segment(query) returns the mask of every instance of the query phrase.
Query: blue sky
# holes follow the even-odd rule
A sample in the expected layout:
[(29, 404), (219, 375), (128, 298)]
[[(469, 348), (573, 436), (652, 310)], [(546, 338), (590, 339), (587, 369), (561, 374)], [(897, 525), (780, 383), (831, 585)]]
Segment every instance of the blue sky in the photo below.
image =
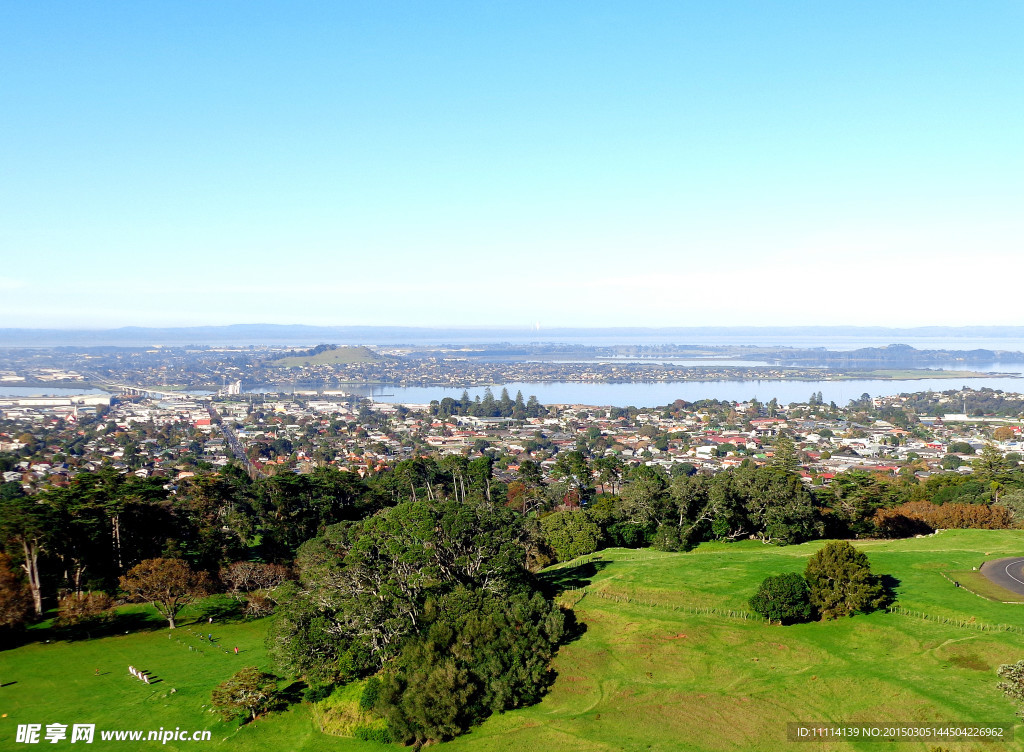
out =
[(749, 324), (1023, 324), (1024, 251), (1024, 5), (1019, 2), (484, 2), (3, 3), (0, 13), (0, 326), (63, 327), (240, 323), (669, 326)]

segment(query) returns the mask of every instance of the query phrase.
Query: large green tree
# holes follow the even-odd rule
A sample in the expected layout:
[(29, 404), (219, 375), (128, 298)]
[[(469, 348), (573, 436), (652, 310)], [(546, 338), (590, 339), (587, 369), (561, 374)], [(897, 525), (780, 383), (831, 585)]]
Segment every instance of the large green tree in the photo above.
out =
[(176, 559), (156, 558), (141, 562), (120, 578), (120, 586), (133, 600), (150, 602), (160, 614), (168, 620), (170, 629), (176, 628), (176, 618), (181, 609), (208, 591), (208, 579), (204, 572), (194, 572), (186, 562)]
[(736, 471), (737, 484), (746, 501), (745, 507), (755, 535), (765, 543), (792, 544), (819, 537), (824, 527), (817, 515), (812, 494), (805, 488), (799, 476), (794, 473), (774, 468), (742, 468)]
[(255, 666), (243, 668), (213, 690), (211, 698), (211, 704), (226, 722), (234, 719), (253, 720), (261, 713), (275, 709), (283, 703), (278, 688), (278, 676), (262, 671)]
[(296, 561), (301, 580), (294, 597), (284, 598), (268, 643), (280, 666), (291, 673), (308, 675), (323, 683), (380, 667), (397, 654), (404, 639), (420, 629), (425, 601), (460, 585), (498, 594), (525, 578), (526, 539), (521, 517), (505, 507), (435, 500), (402, 503), (358, 522), (334, 526), (301, 547)]
[(484, 591), (461, 588), (426, 604), (423, 628), (407, 644), (398, 658), (389, 664), (376, 710), (387, 719), (390, 729), (404, 742), (422, 742), (453, 737), (491, 714), (537, 702), (554, 677), (549, 665), (564, 631), (564, 618), (559, 609), (539, 594), (517, 589), (499, 598)]
[(771, 621), (786, 624), (805, 621), (809, 619), (812, 613), (809, 590), (806, 579), (798, 573), (791, 572), (765, 578), (757, 592), (750, 600), (749, 605), (757, 613)]
[(594, 552), (597, 548), (601, 538), (601, 531), (597, 524), (591, 521), (587, 513), (581, 510), (564, 510), (545, 516), (541, 521), (544, 540), (557, 557), (558, 561), (565, 561)]
[(811, 602), (824, 621), (876, 609), (884, 604), (885, 594), (879, 578), (873, 575), (866, 555), (845, 541), (832, 541), (817, 551), (809, 560), (805, 572)]

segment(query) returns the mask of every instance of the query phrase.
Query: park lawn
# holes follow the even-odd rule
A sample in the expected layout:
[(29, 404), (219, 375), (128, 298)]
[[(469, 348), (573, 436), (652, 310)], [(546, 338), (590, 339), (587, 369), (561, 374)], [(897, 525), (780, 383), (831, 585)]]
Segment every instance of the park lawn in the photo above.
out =
[[(757, 620), (686, 613), (687, 607), (740, 611), (765, 575), (801, 570), (823, 541), (781, 548), (748, 542), (706, 544), (686, 553), (615, 549), (599, 552), (592, 562), (553, 568), (543, 576), (561, 586), (585, 586), (590, 592), (566, 589), (559, 598), (573, 606), (586, 631), (560, 649), (553, 666), (558, 678), (539, 704), (495, 716), (464, 736), (436, 747), (443, 751), (552, 750), (879, 750), (879, 743), (791, 743), (786, 741), (786, 722), (1016, 723), (1015, 708), (996, 687), (998, 665), (1024, 659), (1024, 634), (970, 629), (899, 614), (877, 613), (830, 622), (778, 627)], [(266, 621), (214, 624), (213, 632), (219, 643), (244, 650), (238, 658), (211, 650), (201, 657), (168, 637), (165, 628), (76, 643), (32, 644), (0, 654), (4, 682), (18, 682), (0, 689), (3, 710), (0, 749), (17, 722), (96, 722), (108, 728), (210, 728), (217, 748), (236, 750), (278, 749), (377, 752), (391, 747), (322, 735), (315, 729), (308, 705), (297, 705), (238, 729), (205, 711), (212, 688), (244, 664), (270, 668), (262, 644)], [(969, 570), (986, 559), (1024, 553), (1024, 534), (1018, 531), (948, 531), (920, 539), (858, 542), (876, 573), (892, 576), (901, 606), (930, 615), (988, 623), (1024, 625), (1024, 606), (986, 601), (943, 579), (941, 571)], [(899, 750), (1024, 750), (1023, 742), (987, 746), (940, 741), (900, 743)], [(126, 665), (134, 661), (179, 689), (172, 697), (160, 684), (148, 688), (127, 676)], [(193, 742), (169, 743), (167, 749), (188, 748)], [(92, 677), (95, 665), (111, 673)]]

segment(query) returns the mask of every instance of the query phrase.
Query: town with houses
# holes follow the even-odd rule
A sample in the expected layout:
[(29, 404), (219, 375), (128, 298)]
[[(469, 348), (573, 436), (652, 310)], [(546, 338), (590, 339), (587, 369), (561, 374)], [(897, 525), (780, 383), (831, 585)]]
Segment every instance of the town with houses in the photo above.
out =
[[(829, 484), (835, 474), (855, 469), (890, 475), (912, 473), (919, 478), (949, 470), (970, 474), (972, 458), (987, 445), (995, 446), (1012, 464), (1019, 463), (1023, 449), (1020, 415), (968, 414), (964, 409), (979, 392), (965, 391), (864, 398), (844, 407), (815, 400), (787, 405), (755, 402), (683, 402), (652, 409), (548, 404), (534, 417), (484, 417), (444, 413), (439, 404), (390, 404), (342, 394), (189, 396), (141, 394), (89, 394), (54, 397), (10, 397), (0, 399), (0, 456), (4, 482), (20, 483), (27, 492), (65, 483), (77, 473), (107, 466), (143, 477), (166, 478), (169, 487), (201, 470), (211, 471), (233, 462), (244, 465), (251, 474), (306, 473), (325, 465), (366, 476), (414, 456), (489, 453), (498, 479), (513, 481), (523, 460), (534, 460), (546, 475), (559, 452), (579, 450), (617, 465), (660, 467), (669, 475), (698, 472), (712, 474), (748, 461), (769, 463), (781, 438), (792, 442), (803, 481), (814, 488)], [(917, 411), (923, 396), (932, 405), (927, 415)], [(1015, 406), (1021, 395), (996, 395)]]

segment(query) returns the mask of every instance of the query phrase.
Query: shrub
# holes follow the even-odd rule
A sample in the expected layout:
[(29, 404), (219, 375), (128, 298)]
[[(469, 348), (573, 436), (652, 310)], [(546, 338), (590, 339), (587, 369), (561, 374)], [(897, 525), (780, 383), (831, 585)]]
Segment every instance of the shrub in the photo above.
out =
[(356, 739), (362, 741), (371, 741), (383, 744), (392, 744), (395, 740), (391, 731), (387, 726), (383, 724), (379, 726), (359, 726), (355, 727), (353, 734)]
[(334, 689), (334, 685), (330, 684), (324, 685), (316, 685), (310, 686), (303, 690), (302, 696), (304, 701), (312, 703), (320, 702), (330, 696)]
[(866, 556), (846, 541), (834, 541), (827, 544), (812, 556), (807, 565), (805, 575), (809, 588), (811, 604), (818, 612), (823, 620), (874, 610), (884, 604), (885, 594), (879, 579), (871, 573), (870, 566)]
[(380, 692), (381, 684), (380, 679), (374, 676), (367, 680), (359, 699), (360, 710), (369, 711), (373, 709), (377, 703)]
[(245, 601), (245, 615), (250, 618), (257, 618), (270, 615), (274, 612), (275, 602), (265, 592), (257, 591), (248, 594)]
[[(998, 688), (1002, 690), (1007, 697), (1015, 701), (1019, 704), (1024, 703), (1024, 661), (1019, 661), (1015, 664), (1001, 665), (998, 670), (998, 675), (1003, 681), (998, 684)], [(1024, 716), (1024, 710), (1019, 710), (1018, 715)]]
[(86, 627), (98, 625), (110, 620), (112, 616), (111, 609), (113, 605), (113, 599), (103, 591), (71, 594), (60, 599), (58, 605), (58, 615), (55, 620), (55, 625), (59, 627)]
[(908, 537), (912, 535), (931, 532), (937, 529), (1004, 529), (1012, 527), (1013, 512), (1005, 506), (984, 504), (957, 503), (934, 504), (927, 501), (916, 501), (905, 503), (896, 507), (879, 510), (873, 518), (879, 533), (891, 537)]
[(807, 581), (798, 573), (787, 573), (766, 577), (749, 603), (752, 610), (771, 621), (786, 624), (807, 621), (813, 613)]
[(29, 588), (21, 582), (8, 556), (0, 552), (0, 629), (21, 627), (28, 618), (32, 611), (32, 600)]

